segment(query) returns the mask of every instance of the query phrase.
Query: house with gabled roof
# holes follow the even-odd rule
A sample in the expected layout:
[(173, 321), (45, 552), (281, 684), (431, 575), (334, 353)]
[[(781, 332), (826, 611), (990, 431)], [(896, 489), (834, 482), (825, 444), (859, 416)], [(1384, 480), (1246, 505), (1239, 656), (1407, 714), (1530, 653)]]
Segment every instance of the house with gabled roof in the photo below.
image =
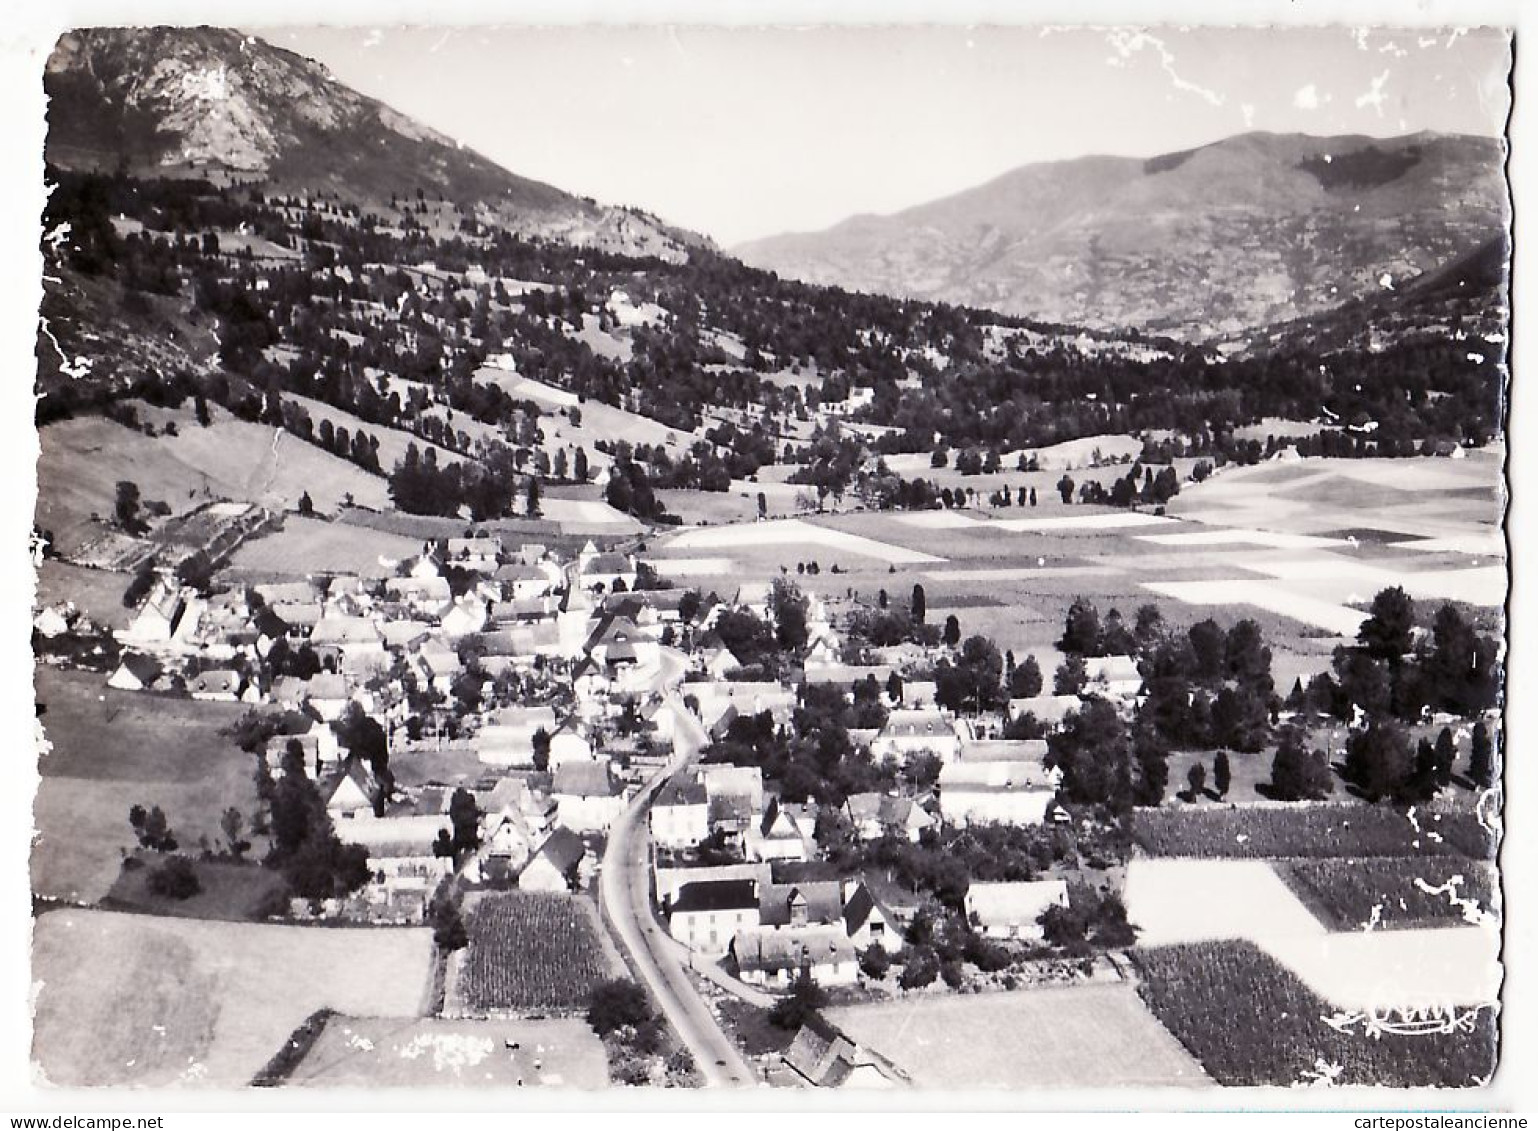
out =
[(822, 986), (851, 985), (858, 979), (857, 955), (841, 924), (834, 926), (751, 927), (740, 929), (731, 941), (730, 953), (742, 981), (763, 988), (786, 989), (803, 975)]
[(161, 678), (164, 670), (159, 662), (152, 657), (141, 653), (124, 653), (122, 661), (107, 681), (108, 686), (121, 690), (138, 691), (150, 690)]
[(937, 783), (941, 817), (949, 824), (963, 826), (975, 823), (995, 823), (1022, 826), (1038, 825), (1044, 821), (1061, 782), (1061, 772), (1038, 761), (1014, 761), (1010, 762), (956, 762), (943, 766)]
[(696, 781), (674, 781), (666, 784), (658, 794), (650, 810), (649, 821), (653, 843), (662, 848), (675, 849), (691, 848), (707, 838), (710, 832), (707, 813), (708, 799), (704, 786)]
[(761, 819), (749, 829), (746, 841), (746, 849), (748, 858), (767, 861), (778, 860), (807, 860), (814, 856), (813, 828), (815, 821), (815, 809), (810, 806), (799, 806), (781, 803), (780, 799), (771, 797), (766, 805)]
[(186, 683), (188, 693), (194, 699), (206, 701), (227, 702), (238, 702), (245, 683), (244, 676), (239, 672), (228, 669), (212, 669), (187, 676)]
[(586, 761), (579, 760), (565, 762), (555, 771), (550, 794), (557, 804), (556, 822), (565, 827), (580, 832), (598, 832), (607, 830), (614, 820), (623, 811), (626, 801), (623, 785), (613, 777), (608, 760)]
[(348, 757), (339, 769), (321, 781), (320, 791), (328, 813), (335, 819), (349, 819), (362, 816), (373, 816), (377, 810), (376, 805), (381, 799), (381, 788), (373, 773), (359, 757)]
[(667, 906), (669, 936), (693, 950), (713, 957), (727, 953), (736, 932), (757, 925), (759, 918), (758, 884), (752, 879), (698, 880), (683, 884)]
[(839, 880), (760, 885), (759, 893), (759, 922), (761, 926), (773, 928), (805, 927), (815, 925), (829, 926), (842, 923), (844, 906), (842, 884)]
[(518, 887), (523, 890), (563, 893), (570, 891), (572, 878), (582, 883), (582, 866), (588, 854), (586, 844), (576, 832), (567, 828), (556, 828), (535, 850), (519, 874)]
[(812, 1086), (830, 1088), (889, 1088), (897, 1086), (898, 1082), (887, 1075), (887, 1070), (867, 1051), (839, 1033), (820, 1033), (809, 1025), (803, 1025), (790, 1045), (782, 1054), (782, 1060), (791, 1071)]
[(903, 763), (918, 753), (933, 753), (944, 763), (956, 758), (961, 745), (961, 738), (947, 713), (938, 709), (898, 709), (890, 712), (886, 724), (871, 745), (871, 756), (879, 762), (889, 757)]
[(1051, 907), (1067, 908), (1069, 904), (1067, 884), (1063, 879), (1025, 882), (972, 882), (964, 899), (964, 911), (968, 919), (993, 938), (1039, 941), (1043, 937), (1040, 916)]
[(891, 836), (916, 844), (924, 831), (937, 825), (934, 819), (915, 799), (874, 793), (851, 794), (846, 800), (844, 810), (853, 827), (856, 837), (863, 842), (877, 840), (884, 836)]
[(877, 943), (893, 955), (904, 946), (899, 917), (879, 899), (865, 883), (855, 880), (845, 882), (846, 897), (842, 916), (845, 930), (852, 944), (861, 951)]

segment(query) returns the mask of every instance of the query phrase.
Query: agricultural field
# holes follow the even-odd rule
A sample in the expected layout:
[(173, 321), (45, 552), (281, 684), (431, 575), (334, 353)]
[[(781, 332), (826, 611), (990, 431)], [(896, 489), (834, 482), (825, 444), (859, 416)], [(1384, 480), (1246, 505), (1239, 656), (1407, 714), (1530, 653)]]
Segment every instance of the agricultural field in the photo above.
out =
[(55, 547), (63, 554), (73, 554), (105, 532), (114, 510), (117, 481), (128, 480), (138, 484), (143, 500), (164, 502), (175, 515), (185, 513), (208, 501), (239, 496), (236, 484), (221, 474), (209, 475), (179, 460), (163, 438), (152, 438), (100, 416), (87, 416), (54, 422), (39, 430), (38, 491), (35, 522), (53, 534)]
[(1128, 984), (1076, 986), (972, 995), (915, 995), (904, 1000), (827, 1009), (827, 1016), (853, 1039), (892, 1059), (922, 1088), (965, 1089), (1100, 1087), (1198, 1086), (1208, 1082), (1201, 1066), (1158, 1024)]
[(33, 809), (38, 836), (31, 859), (32, 889), (38, 896), (91, 903), (107, 894), (119, 877), (121, 849), (134, 844), (127, 811), (132, 804), (161, 805), (183, 845), (195, 848), (200, 837), (220, 840), (219, 817), (232, 804), (248, 815), (255, 810), (254, 761), (220, 733), (246, 711), (245, 705), (205, 702), (109, 689), (100, 675), (40, 666), (36, 672), (36, 698), (46, 709), (39, 720), (51, 749), (38, 760), (41, 778)]
[(386, 480), (279, 429), (229, 418), (204, 427), (182, 427), (176, 436), (160, 439), (180, 461), (202, 473), (235, 480), (236, 493), (230, 497), (260, 503), (275, 511), (295, 509), (302, 494), (308, 492), (318, 513), (333, 513), (349, 495), (361, 506), (384, 506), (389, 502)]
[[(154, 854), (145, 852), (137, 855), (138, 866), (123, 869), (100, 906), (112, 909), (183, 918), (237, 921), (263, 919), (274, 903), (286, 900), (286, 885), (280, 873), (263, 867), (255, 861), (239, 864), (228, 861), (192, 859), (191, 863), (202, 887), (198, 893), (180, 900), (156, 894), (149, 887), (150, 872), (162, 859)], [(260, 856), (260, 851), (252, 851), (251, 857)]]
[(461, 965), (459, 992), (466, 1008), (473, 1013), (510, 1013), (549, 1010), (574, 1011), (585, 1009), (592, 987), (614, 974), (601, 943), (591, 909), (575, 897), (560, 894), (516, 891), (486, 895), (477, 901), (468, 917), (469, 946)]
[(237, 576), (255, 579), (303, 577), (315, 573), (373, 573), (421, 553), (421, 540), (345, 523), (333, 522), (291, 514), (284, 517), (282, 529), (245, 541), (230, 560), (228, 570)]
[(1244, 941), (1214, 941), (1145, 949), (1134, 952), (1141, 975), (1139, 991), (1153, 1013), (1219, 1084), (1234, 1086), (1289, 1086), (1317, 1081), (1321, 1072), (1344, 1085), (1476, 1087), (1495, 1071), (1498, 1043), (1494, 1006), (1452, 1012), (1453, 1031), (1369, 1036), (1362, 1020), (1337, 1028), (1324, 1019), (1340, 1015), (1293, 974), (1255, 945)]
[(1279, 861), (1274, 865), (1278, 875), (1319, 920), (1332, 930), (1355, 930), (1370, 922), (1387, 930), (1481, 922), (1495, 913), (1497, 890), (1496, 870), (1490, 864), (1447, 857), (1419, 858), (1309, 859)]
[(605, 1045), (580, 1019), (502, 1020), (390, 1019), (335, 1015), (327, 1020), (323, 1033), (288, 1079), (289, 1084), (308, 1087), (560, 1087), (590, 1090), (606, 1087), (609, 1080)]
[(1417, 810), (1413, 818), (1391, 807), (1335, 803), (1319, 803), (1237, 809), (1221, 808), (1137, 809), (1132, 815), (1132, 835), (1138, 847), (1152, 857), (1214, 858), (1465, 856), (1478, 861), (1493, 858), (1493, 842), (1475, 814), (1466, 810), (1431, 808)]
[(1140, 943), (1151, 946), (1246, 939), (1293, 972), (1317, 995), (1344, 1009), (1427, 1008), (1448, 1003), (1473, 1006), (1497, 1000), (1500, 980), (1498, 927), (1493, 921), (1477, 926), (1458, 925), (1414, 930), (1377, 930), (1366, 915), (1352, 930), (1330, 931), (1280, 878), (1270, 863), (1254, 860), (1133, 860), (1129, 863), (1124, 894), (1130, 920), (1138, 929)]
[(37, 573), (36, 607), (49, 607), (69, 601), (95, 622), (113, 629), (125, 628), (132, 620), (133, 612), (123, 606), (122, 597), (130, 578), (126, 574), (91, 569), (72, 565), (56, 558), (48, 558), (43, 561)]
[(33, 979), (42, 986), (37, 998), (32, 1057), (46, 1080), (55, 1085), (88, 1087), (113, 1085), (239, 1087), (248, 1083), (311, 1012), (323, 1008), (383, 1018), (416, 1017), (425, 1001), (432, 942), (428, 929), (355, 930), (206, 922), (95, 910), (61, 909), (37, 917), (33, 939)]

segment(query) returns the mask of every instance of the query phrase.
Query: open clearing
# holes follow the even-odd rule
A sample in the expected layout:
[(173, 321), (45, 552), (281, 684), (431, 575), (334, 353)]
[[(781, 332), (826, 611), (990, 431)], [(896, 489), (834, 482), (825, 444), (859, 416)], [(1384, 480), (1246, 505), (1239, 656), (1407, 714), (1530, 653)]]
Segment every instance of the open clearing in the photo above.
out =
[(397, 1020), (373, 1017), (335, 1016), (329, 1019), (321, 1036), (289, 1079), (290, 1084), (325, 1087), (502, 1087), (539, 1086), (596, 1089), (608, 1086), (607, 1059), (603, 1043), (583, 1021), (574, 1019), (483, 1021), (428, 1018)]
[(422, 544), (420, 540), (351, 524), (336, 523), (294, 515), (284, 517), (283, 529), (244, 542), (230, 561), (231, 569), (243, 575), (298, 577), (329, 572), (358, 573), (379, 570), (420, 553)]
[(100, 675), (39, 666), (36, 673), (36, 699), (47, 708), (40, 721), (52, 749), (39, 759), (40, 782), (33, 813), (38, 835), (32, 854), (32, 891), (40, 896), (91, 902), (105, 895), (119, 876), (119, 849), (134, 844), (127, 811), (134, 803), (162, 806), (179, 841), (193, 847), (200, 836), (223, 839), (217, 824), (225, 808), (234, 805), (249, 815), (255, 808), (254, 761), (219, 732), (245, 713), (245, 705), (204, 702), (110, 689)]
[(943, 1089), (1084, 1087), (1089, 1071), (1096, 1087), (1198, 1085), (1208, 1082), (1202, 1069), (1154, 1019), (1130, 985), (1079, 986), (972, 995), (917, 995), (906, 1000), (827, 1009), (827, 1016), (855, 1040), (889, 1057), (912, 1076), (918, 1087)]
[(37, 573), (36, 607), (47, 607), (70, 601), (94, 621), (114, 629), (127, 627), (134, 614), (122, 605), (122, 597), (130, 578), (125, 574), (74, 566), (56, 558), (44, 559)]
[(33, 1055), (48, 1081), (61, 1086), (192, 1084), (233, 1088), (247, 1084), (310, 1013), (322, 1008), (379, 1017), (413, 1017), (425, 999), (431, 952), (430, 932), (425, 929), (354, 930), (170, 919), (93, 910), (62, 909), (39, 916), (34, 929), (33, 978), (43, 984), (37, 999)]
[(1251, 860), (1132, 860), (1128, 866), (1125, 894), (1129, 918), (1140, 930), (1140, 943), (1152, 946), (1237, 939), (1250, 941), (1297, 975), (1313, 992), (1339, 1008), (1366, 1010), (1484, 1005), (1498, 1000), (1500, 931), (1496, 924), (1423, 929), (1332, 932), (1319, 922), (1267, 862)]
[(180, 461), (207, 475), (235, 481), (238, 491), (233, 498), (259, 503), (275, 510), (293, 509), (306, 491), (318, 511), (332, 513), (349, 494), (361, 506), (383, 506), (388, 504), (387, 481), (292, 435), (267, 426), (231, 419), (200, 427), (181, 428), (178, 435), (160, 439)]

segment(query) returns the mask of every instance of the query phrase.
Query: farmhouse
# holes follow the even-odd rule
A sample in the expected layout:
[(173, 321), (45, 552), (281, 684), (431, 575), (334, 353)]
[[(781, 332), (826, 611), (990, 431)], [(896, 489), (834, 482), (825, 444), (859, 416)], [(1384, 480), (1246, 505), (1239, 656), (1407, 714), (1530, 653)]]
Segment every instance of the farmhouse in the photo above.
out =
[(755, 814), (762, 809), (764, 796), (762, 770), (756, 766), (739, 767), (734, 765), (717, 763), (705, 765), (700, 768), (700, 779), (705, 787), (708, 797), (713, 800), (720, 797), (744, 797)]
[(490, 717), (475, 736), (473, 746), (478, 758), (483, 762), (496, 765), (533, 766), (533, 736), (541, 729), (552, 736), (558, 726), (554, 710), (550, 706), (507, 707)]
[(830, 880), (787, 884), (769, 884), (760, 886), (759, 909), (759, 924), (771, 928), (805, 927), (810, 925), (829, 926), (842, 923), (843, 913), (843, 894), (840, 880)]
[(746, 927), (756, 926), (759, 920), (758, 884), (753, 880), (709, 880), (687, 883), (679, 888), (668, 909), (668, 927), (671, 937), (693, 950), (718, 957), (727, 951), (735, 933)]
[(471, 538), (451, 538), (447, 540), (445, 566), (478, 573), (492, 573), (497, 569), (502, 550), (500, 539), (494, 536), (483, 535)]
[(658, 847), (676, 849), (693, 847), (709, 836), (706, 790), (702, 783), (694, 782), (680, 783), (672, 781), (658, 795), (650, 811), (650, 828), (653, 841)]
[(974, 823), (997, 823), (1022, 826), (1041, 824), (1060, 784), (1060, 772), (1037, 761), (1012, 761), (1008, 762), (956, 762), (942, 768), (938, 783), (938, 793), (941, 817), (950, 824), (963, 826)]
[(850, 887), (843, 911), (844, 928), (851, 942), (860, 951), (875, 943), (892, 952), (900, 950), (903, 944), (900, 923), (895, 913), (886, 907), (863, 882), (852, 881), (846, 886)]
[(1127, 701), (1136, 697), (1141, 690), (1143, 681), (1135, 661), (1131, 656), (1085, 657), (1086, 689), (1097, 690), (1109, 698)]
[(815, 1087), (884, 1088), (895, 1086), (896, 1082), (887, 1076), (881, 1067), (869, 1053), (840, 1034), (824, 1035), (804, 1024), (782, 1056), (784, 1063), (803, 1080)]
[(815, 846), (811, 841), (816, 814), (807, 806), (795, 806), (781, 803), (778, 798), (771, 798), (760, 821), (749, 827), (746, 844), (748, 855), (756, 860), (806, 860), (815, 855)]
[(356, 756), (348, 759), (331, 777), (321, 783), (320, 791), (328, 812), (332, 817), (346, 820), (371, 816), (376, 813), (376, 800), (380, 793), (380, 786), (372, 773)]
[(961, 744), (961, 739), (953, 725), (942, 711), (925, 709), (900, 709), (890, 712), (886, 725), (871, 745), (871, 755), (878, 762), (890, 757), (904, 763), (913, 755), (924, 752), (935, 754), (945, 763), (957, 757)]
[(816, 926), (776, 928), (750, 927), (739, 930), (731, 941), (730, 950), (742, 982), (766, 988), (787, 988), (803, 973), (818, 985), (833, 986), (854, 984), (858, 976), (856, 951), (840, 925), (835, 927)]
[(870, 842), (889, 835), (914, 843), (918, 842), (923, 831), (936, 825), (934, 818), (912, 799), (873, 793), (852, 794), (846, 801), (845, 813), (853, 826), (856, 836), (863, 842)]
[(192, 698), (199, 700), (225, 702), (238, 702), (245, 678), (238, 672), (225, 669), (213, 669), (187, 677), (187, 689)]
[(150, 689), (162, 676), (163, 670), (160, 664), (152, 657), (137, 653), (130, 653), (125, 655), (119, 666), (108, 679), (108, 686), (122, 690), (141, 691)]
[(572, 890), (572, 881), (580, 881), (580, 870), (587, 853), (586, 845), (578, 834), (567, 828), (558, 828), (551, 833), (533, 854), (519, 875), (519, 888), (526, 890), (562, 893)]
[(571, 761), (560, 766), (555, 772), (551, 794), (557, 805), (557, 820), (563, 827), (581, 832), (596, 832), (606, 830), (623, 809), (626, 801), (622, 784), (612, 778), (608, 761)]
[(1069, 714), (1078, 712), (1082, 706), (1082, 701), (1077, 695), (1040, 695), (1035, 697), (1010, 699), (1008, 711), (1010, 717), (1017, 719), (1029, 714), (1045, 725), (1051, 727), (1059, 725)]
[(1041, 915), (1050, 907), (1068, 907), (1067, 882), (1062, 880), (1023, 882), (972, 882), (964, 899), (964, 910), (969, 920), (980, 926), (989, 937), (1038, 941), (1042, 938)]

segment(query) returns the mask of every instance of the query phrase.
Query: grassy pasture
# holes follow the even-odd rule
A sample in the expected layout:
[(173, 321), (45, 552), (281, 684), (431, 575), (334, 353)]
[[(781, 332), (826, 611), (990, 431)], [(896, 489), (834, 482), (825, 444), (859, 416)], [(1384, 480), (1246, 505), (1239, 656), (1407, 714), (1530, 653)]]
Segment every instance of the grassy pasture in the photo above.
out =
[[(236, 921), (260, 919), (268, 901), (284, 892), (285, 885), (281, 875), (254, 862), (239, 864), (227, 861), (193, 859), (193, 867), (202, 887), (198, 893), (184, 900), (171, 899), (154, 893), (149, 886), (149, 873), (165, 859), (152, 853), (140, 853), (141, 867), (123, 869), (102, 905), (114, 909), (181, 918)], [(258, 857), (264, 849), (256, 846), (249, 855)]]
[(613, 974), (599, 938), (591, 911), (576, 897), (551, 893), (513, 891), (486, 895), (477, 901), (467, 920), (470, 944), (461, 969), (460, 993), (468, 1009), (477, 1012), (585, 1009), (591, 988)]
[(1323, 924), (1334, 930), (1358, 930), (1370, 920), (1385, 928), (1443, 927), (1467, 921), (1463, 910), (1448, 894), (1425, 891), (1455, 883), (1456, 898), (1473, 901), (1481, 912), (1491, 910), (1496, 878), (1493, 866), (1451, 857), (1381, 858), (1353, 859), (1300, 859), (1275, 862), (1278, 875)]
[(272, 509), (295, 508), (301, 495), (308, 491), (317, 510), (327, 514), (340, 506), (345, 496), (350, 495), (361, 505), (382, 506), (389, 500), (386, 482), (353, 464), (281, 430), (229, 418), (202, 428), (195, 425), (181, 428), (178, 435), (161, 440), (180, 461), (203, 473), (232, 480), (237, 492), (231, 497), (265, 504)]
[(305, 1087), (512, 1087), (533, 1086), (597, 1089), (608, 1085), (607, 1055), (602, 1042), (581, 1019), (507, 1020), (384, 1019), (373, 1017), (332, 1016), (321, 1035), (288, 1082)]
[(1360, 1024), (1344, 1033), (1322, 1020), (1337, 1012), (1293, 974), (1250, 941), (1217, 941), (1141, 949), (1133, 953), (1141, 974), (1140, 995), (1157, 1018), (1220, 1084), (1232, 1086), (1289, 1086), (1310, 1079), (1319, 1061), (1342, 1069), (1337, 1082), (1350, 1085), (1472, 1087), (1487, 1079), (1495, 1068), (1498, 1044), (1493, 1010), (1486, 1006), (1471, 1016), (1472, 1031), (1368, 1037)]
[[(1491, 839), (1473, 812), (1421, 809), (1417, 814), (1419, 829), (1401, 812), (1389, 807), (1338, 803), (1319, 803), (1257, 808), (1170, 808), (1134, 810), (1130, 823), (1135, 843), (1150, 856), (1163, 857), (1267, 859), (1283, 857), (1336, 858), (1358, 857), (1461, 856), (1480, 861), (1491, 858)], [(1434, 831), (1441, 840), (1426, 834)]]
[(75, 566), (54, 557), (44, 561), (37, 572), (36, 603), (38, 607), (51, 606), (69, 600), (94, 621), (114, 629), (126, 627), (132, 619), (132, 612), (123, 606), (122, 597), (130, 578), (124, 574)]
[(231, 560), (230, 568), (238, 574), (265, 577), (301, 577), (311, 574), (329, 572), (349, 573), (378, 570), (382, 558), (400, 562), (421, 552), (421, 542), (416, 539), (344, 523), (287, 515), (282, 529), (244, 542)]
[(350, 413), (315, 399), (292, 393), (285, 393), (284, 399), (306, 410), (318, 435), (322, 420), (330, 420), (334, 428), (345, 428), (350, 437), (360, 431), (379, 439), (378, 454), (381, 469), (387, 474), (403, 459), (408, 446), (415, 444), (420, 454), (425, 457), (428, 450), (435, 450), (439, 466), (461, 462), (465, 457), (433, 444), (413, 433), (366, 421)]
[(38, 835), (32, 854), (32, 891), (44, 897), (90, 901), (105, 895), (119, 877), (120, 849), (134, 844), (127, 818), (130, 804), (161, 805), (182, 845), (192, 849), (200, 836), (220, 840), (219, 817), (232, 804), (249, 815), (255, 808), (254, 760), (219, 733), (244, 712), (244, 705), (211, 703), (110, 689), (99, 675), (41, 667), (36, 672), (36, 699), (47, 708), (40, 721), (52, 749), (38, 760), (41, 779), (33, 810)]
[(237, 1088), (249, 1082), (306, 1016), (323, 1007), (381, 1018), (416, 1016), (425, 997), (432, 948), (427, 929), (354, 930), (211, 922), (89, 910), (60, 909), (38, 917), (33, 931), (33, 980), (40, 982), (32, 1054), (46, 1079), (57, 1086), (165, 1086), (183, 1084)]
[(209, 475), (179, 460), (164, 438), (151, 438), (100, 416), (84, 416), (51, 423), (39, 432), (37, 525), (53, 532), (58, 550), (71, 554), (103, 532), (113, 517), (117, 481), (128, 480), (138, 484), (143, 500), (163, 501), (178, 515), (216, 498), (241, 498), (237, 487), (224, 472)]
[(1207, 1082), (1201, 1067), (1161, 1028), (1128, 985), (1090, 985), (974, 995), (917, 995), (906, 1000), (826, 1009), (827, 1017), (857, 1041), (889, 1057), (911, 1075), (918, 1087), (951, 1089), (1083, 1087), (1092, 1080), (1095, 1087), (1197, 1085)]

